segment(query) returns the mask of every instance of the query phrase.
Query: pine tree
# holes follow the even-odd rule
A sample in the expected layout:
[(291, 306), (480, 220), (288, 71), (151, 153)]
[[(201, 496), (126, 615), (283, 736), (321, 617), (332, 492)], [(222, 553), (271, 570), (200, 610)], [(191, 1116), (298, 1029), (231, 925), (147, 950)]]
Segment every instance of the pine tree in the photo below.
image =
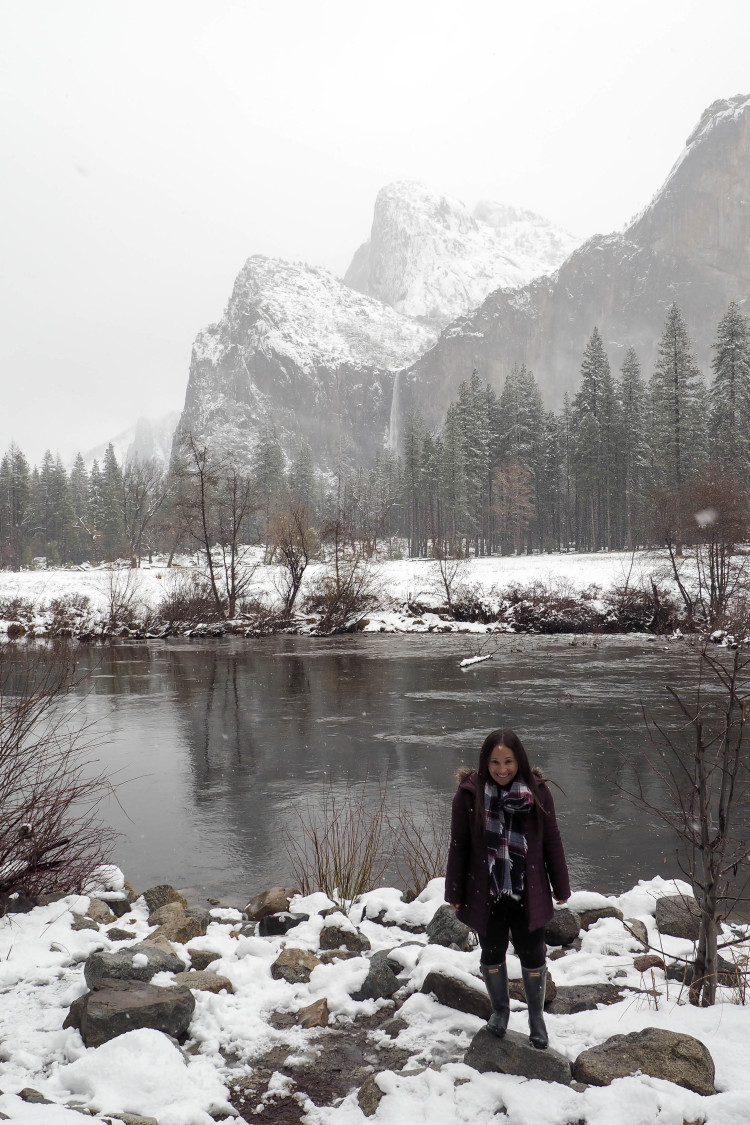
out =
[(29, 537), (30, 501), (31, 494), (30, 471), (27, 459), (19, 447), (12, 443), (0, 463), (0, 565), (19, 571), (26, 560), (27, 546)]
[(404, 498), (404, 508), (407, 515), (407, 520), (410, 557), (417, 557), (423, 553), (424, 533), (422, 515), (423, 465), (423, 449), (426, 430), (421, 414), (412, 411), (406, 418), (402, 443), (402, 482)]
[(268, 545), (271, 526), (287, 487), (285, 458), (275, 428), (272, 424), (266, 424), (261, 432), (253, 457), (253, 473), (262, 522), (260, 532), (264, 542)]
[(659, 487), (679, 490), (688, 479), (704, 455), (705, 445), (705, 421), (702, 377), (693, 356), (692, 347), (683, 318), (675, 303), (668, 310), (663, 334), (659, 344), (657, 364), (651, 381), (654, 417), (654, 430), (651, 436), (655, 482)]
[(711, 415), (710, 420), (711, 457), (747, 480), (750, 475), (750, 325), (746, 316), (742, 314), (738, 305), (732, 301), (718, 326), (713, 348), (714, 356), (712, 362), (714, 381), (710, 390)]
[(126, 548), (123, 513), (123, 476), (121, 467), (117, 459), (112, 443), (109, 443), (104, 456), (101, 475), (101, 494), (98, 529), (101, 533), (105, 557), (111, 560), (122, 554)]
[(621, 484), (624, 501), (624, 537), (628, 550), (633, 550), (639, 525), (639, 514), (642, 503), (645, 480), (645, 428), (647, 416), (647, 397), (639, 361), (635, 351), (631, 346), (626, 352), (621, 369), (618, 390), (621, 423), (620, 428), (620, 461)]
[(595, 327), (584, 351), (581, 369), (581, 385), (573, 401), (573, 421), (575, 429), (574, 463), (577, 505), (577, 541), (593, 550), (612, 546), (613, 482), (612, 451), (616, 433), (617, 419), (615, 390), (609, 363), (600, 333)]
[(310, 522), (314, 522), (317, 509), (316, 491), (317, 492), (315, 472), (311, 448), (307, 442), (303, 441), (300, 445), (297, 455), (291, 465), (289, 472), (289, 493), (293, 502), (305, 508), (309, 514)]
[(464, 437), (457, 405), (452, 403), (448, 408), (441, 436), (441, 468), (440, 472), (444, 530), (448, 553), (455, 555), (461, 553), (460, 543), (465, 527), (466, 475), (465, 468)]

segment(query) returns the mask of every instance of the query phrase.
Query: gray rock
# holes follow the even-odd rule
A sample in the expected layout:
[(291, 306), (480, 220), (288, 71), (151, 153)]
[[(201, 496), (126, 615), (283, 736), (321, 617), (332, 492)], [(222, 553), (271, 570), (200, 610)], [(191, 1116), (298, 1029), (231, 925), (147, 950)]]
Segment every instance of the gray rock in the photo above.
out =
[(646, 948), (648, 945), (648, 932), (645, 923), (638, 919), (625, 919), (624, 922), (625, 927), (630, 930), (633, 936)]
[(106, 931), (107, 936), (111, 941), (116, 942), (133, 940), (137, 936), (134, 931), (115, 925), (111, 925)]
[[(163, 937), (172, 942), (184, 944), (196, 937), (204, 936), (212, 919), (209, 912), (200, 907), (194, 907), (180, 913), (175, 911), (172, 920), (166, 921), (158, 926), (152, 937), (157, 936)], [(160, 910), (158, 915), (162, 916)]]
[(136, 981), (112, 979), (103, 984), (100, 989), (88, 993), (74, 1001), (63, 1024), (63, 1028), (72, 1027), (78, 1029), (87, 1047), (96, 1047), (128, 1031), (140, 1028), (152, 1028), (178, 1039), (187, 1031), (195, 1006), (195, 1000), (190, 990), (184, 987), (162, 988)]
[(606, 905), (582, 911), (579, 913), (581, 928), (586, 930), (597, 921), (602, 918), (615, 918), (623, 921), (624, 917), (622, 911), (612, 905)]
[(190, 957), (191, 967), (197, 971), (202, 971), (208, 968), (211, 964), (220, 959), (221, 954), (212, 951), (194, 950), (188, 949), (187, 951)]
[(492, 1010), (488, 995), (482, 983), (478, 980), (476, 988), (461, 980), (439, 971), (431, 971), (426, 976), (421, 989), (422, 993), (434, 995), (438, 1002), (453, 1009), (488, 1020)]
[(652, 1077), (668, 1081), (705, 1096), (715, 1094), (714, 1080), (715, 1072), (713, 1060), (705, 1045), (691, 1036), (651, 1027), (638, 1032), (612, 1037), (602, 1044), (583, 1052), (574, 1062), (573, 1073), (576, 1080), (598, 1086), (609, 1085), (614, 1079), (627, 1076), (639, 1071)]
[(699, 935), (700, 912), (694, 899), (680, 895), (665, 896), (657, 900), (655, 911), (656, 924), (660, 934), (696, 941)]
[[(729, 987), (736, 987), (740, 984), (742, 977), (742, 970), (733, 963), (720, 956), (717, 956), (717, 983)], [(673, 961), (666, 968), (666, 978), (688, 986), (692, 983), (694, 969), (694, 962)]]
[(266, 915), (258, 922), (257, 931), (259, 937), (284, 935), (291, 929), (308, 919), (308, 915), (296, 913), (283, 912), (275, 914)]
[(556, 996), (550, 1003), (545, 1005), (547, 1010), (554, 1014), (572, 1014), (583, 1011), (596, 1009), (599, 1004), (609, 1005), (617, 1002), (622, 999), (622, 992), (618, 987), (610, 983), (569, 986), (558, 986)]
[(204, 991), (216, 994), (225, 991), (229, 994), (233, 994), (233, 986), (229, 979), (217, 973), (205, 970), (201, 971), (193, 970), (191, 971), (182, 971), (175, 974), (174, 980), (176, 985), (185, 987), (198, 991)]
[(90, 899), (89, 906), (85, 915), (99, 924), (109, 924), (115, 921), (115, 916), (109, 905), (100, 899), (94, 897)]
[(142, 893), (145, 900), (150, 914), (168, 903), (175, 902), (181, 903), (184, 908), (187, 908), (187, 900), (170, 885), (165, 884), (153, 887)]
[(545, 928), (545, 940), (548, 945), (562, 946), (570, 944), (577, 937), (581, 927), (580, 916), (574, 911), (566, 907), (555, 909), (553, 917)]
[(129, 893), (123, 892), (119, 894), (113, 893), (109, 894), (105, 901), (112, 911), (116, 918), (120, 918), (129, 912), (130, 908), (134, 899)]
[(426, 928), (429, 943), (449, 947), (455, 946), (458, 950), (468, 950), (471, 944), (470, 939), (472, 930), (457, 918), (451, 906), (443, 903), (438, 909)]
[(313, 954), (307, 950), (291, 947), (286, 947), (281, 952), (276, 960), (271, 966), (271, 974), (274, 979), (283, 979), (292, 984), (305, 983), (309, 982), (312, 971), (321, 961)]
[(71, 928), (74, 931), (80, 931), (86, 929), (98, 930), (98, 925), (92, 919), (80, 914), (74, 913)]
[(382, 1031), (391, 1038), (396, 1039), (400, 1032), (408, 1027), (408, 1023), (400, 1017), (394, 1017), (383, 1024)]
[(249, 921), (257, 921), (269, 915), (288, 911), (291, 899), (301, 892), (295, 888), (273, 887), (262, 892), (252, 897), (245, 907), (244, 912)]
[(34, 1088), (28, 1087), (21, 1090), (17, 1095), (20, 1099), (28, 1104), (54, 1104), (49, 1100), (42, 1093)]
[(125, 1125), (159, 1125), (157, 1119), (152, 1117), (146, 1117), (138, 1114), (125, 1112), (118, 1112), (114, 1113), (110, 1111), (105, 1115), (115, 1121), (121, 1122)]
[[(147, 982), (158, 972), (182, 972), (186, 966), (176, 954), (166, 952), (156, 946), (139, 944), (113, 953), (105, 952), (94, 952), (89, 955), (84, 966), (84, 977), (89, 988), (95, 990), (102, 987), (103, 983), (112, 980), (129, 980)], [(141, 961), (141, 955), (146, 958), (146, 964), (134, 964), (134, 957)]]
[(364, 1116), (369, 1117), (374, 1115), (384, 1095), (377, 1083), (375, 1074), (371, 1074), (363, 1083), (358, 1092), (357, 1099), (360, 1108)]
[(388, 964), (386, 954), (382, 952), (374, 954), (370, 960), (369, 970), (363, 984), (355, 991), (350, 994), (352, 999), (356, 1001), (386, 999), (390, 999), (399, 988), (399, 982)]
[(174, 901), (162, 905), (149, 913), (148, 922), (149, 926), (158, 926), (169, 925), (175, 922), (183, 919), (186, 915), (186, 907), (182, 902)]
[(371, 945), (368, 938), (362, 934), (334, 924), (324, 924), (321, 934), (319, 944), (321, 950), (334, 950), (342, 947), (352, 952), (361, 953), (370, 949)]
[[(522, 978), (514, 978), (509, 980), (509, 992), (510, 998), (525, 1004), (526, 1000), (525, 990)], [(557, 986), (549, 971), (546, 979), (545, 1000), (545, 1008), (549, 1010), (557, 995)]]
[(474, 1036), (464, 1058), (466, 1064), (483, 1073), (490, 1072), (519, 1075), (528, 1078), (568, 1085), (571, 1079), (571, 1068), (567, 1059), (553, 1049), (539, 1050), (531, 1046), (526, 1036), (509, 1030), (501, 1040), (486, 1027), (482, 1027)]

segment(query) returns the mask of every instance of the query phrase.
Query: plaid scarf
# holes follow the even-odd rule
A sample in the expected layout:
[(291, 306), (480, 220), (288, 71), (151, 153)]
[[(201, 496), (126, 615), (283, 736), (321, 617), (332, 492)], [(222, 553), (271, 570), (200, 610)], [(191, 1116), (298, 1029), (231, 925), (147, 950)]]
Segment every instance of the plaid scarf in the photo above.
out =
[(508, 788), (503, 788), (488, 779), (484, 785), (484, 804), (486, 820), (486, 835), (490, 882), (490, 898), (496, 898), (505, 894), (520, 898), (524, 887), (525, 865), (527, 846), (524, 831), (526, 816), (534, 803), (533, 794), (522, 779), (516, 776)]

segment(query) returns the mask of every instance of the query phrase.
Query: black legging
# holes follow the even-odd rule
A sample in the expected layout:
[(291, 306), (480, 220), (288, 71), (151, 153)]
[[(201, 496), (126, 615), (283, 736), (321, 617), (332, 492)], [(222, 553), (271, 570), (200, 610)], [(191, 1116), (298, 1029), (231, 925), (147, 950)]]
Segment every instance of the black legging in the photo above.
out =
[(488, 965), (501, 964), (505, 959), (511, 934), (515, 952), (524, 968), (531, 969), (541, 966), (545, 960), (544, 927), (529, 931), (523, 904), (507, 895), (493, 900), (491, 904), (486, 934), (480, 938), (481, 954), (481, 962)]

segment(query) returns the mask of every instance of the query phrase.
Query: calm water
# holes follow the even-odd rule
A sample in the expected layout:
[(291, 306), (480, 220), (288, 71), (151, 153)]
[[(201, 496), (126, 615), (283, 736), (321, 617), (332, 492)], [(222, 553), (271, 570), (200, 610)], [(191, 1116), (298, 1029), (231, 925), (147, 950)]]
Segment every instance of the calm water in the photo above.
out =
[(575, 886), (615, 893), (642, 877), (678, 875), (672, 838), (617, 794), (624, 758), (638, 761), (655, 800), (659, 792), (644, 742), (641, 703), (654, 718), (673, 714), (663, 684), (692, 682), (694, 663), (681, 644), (621, 638), (571, 644), (569, 638), (500, 638), (495, 658), (462, 672), (458, 661), (468, 654), (466, 638), (421, 636), (360, 636), (328, 639), (277, 637), (259, 640), (171, 641), (80, 649), (80, 661), (91, 668), (82, 706), (105, 740), (100, 755), (120, 780), (106, 814), (123, 835), (113, 857), (139, 889), (163, 880), (235, 903), (291, 875), (280, 830), (293, 822), (293, 802), (319, 799), (330, 782), (387, 779), (390, 791), (449, 799), (457, 766), (475, 763), (480, 743), (491, 728), (508, 725), (521, 733), (531, 757), (564, 791), (553, 790)]

